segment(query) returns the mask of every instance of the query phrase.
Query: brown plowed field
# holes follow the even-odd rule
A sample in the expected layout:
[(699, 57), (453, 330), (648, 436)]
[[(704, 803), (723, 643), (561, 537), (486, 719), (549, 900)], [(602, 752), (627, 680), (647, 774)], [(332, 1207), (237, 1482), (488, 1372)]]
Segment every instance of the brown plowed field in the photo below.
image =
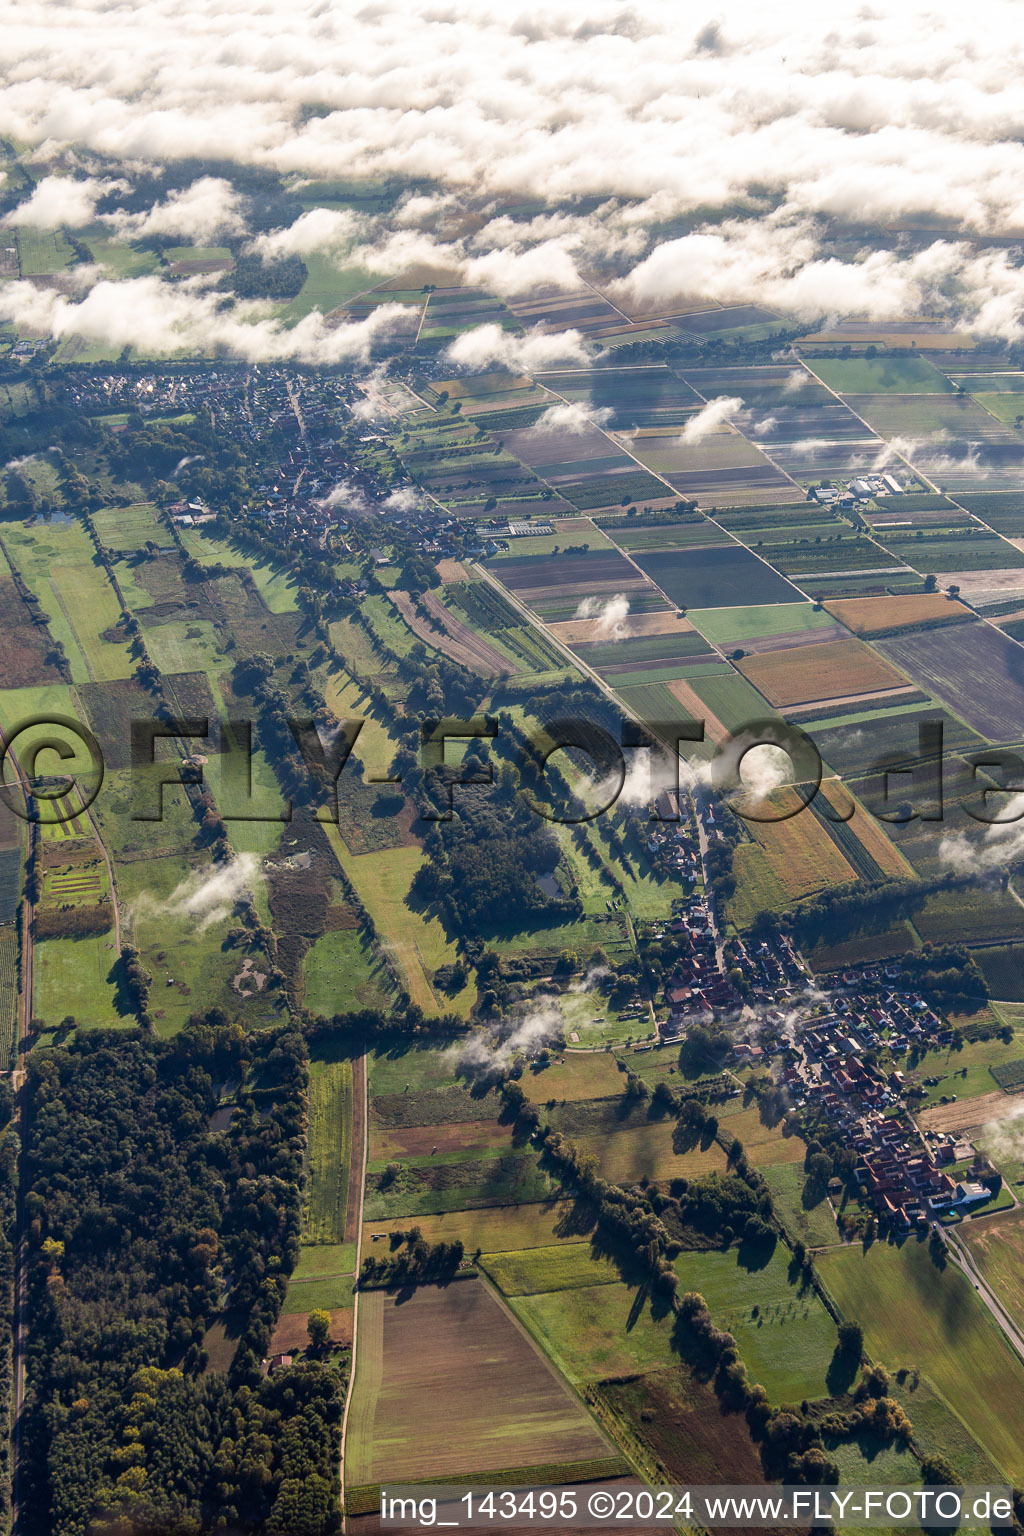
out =
[(992, 1092), (958, 1100), (956, 1104), (938, 1105), (921, 1112), (916, 1118), (921, 1127), (928, 1130), (947, 1131), (961, 1130), (978, 1125), (987, 1124), (1019, 1114), (1024, 1104), (1024, 1096), (1010, 1095), (998, 1090)]
[(774, 707), (783, 707), (813, 700), (822, 700), (891, 690), (906, 685), (906, 678), (860, 640), (832, 641), (746, 657), (737, 663), (738, 668)]
[(463, 1279), (444, 1287), (421, 1286), (410, 1296), (368, 1291), (361, 1296), (359, 1320), (359, 1362), (350, 1414), (347, 1449), (349, 1485), (408, 1481), (505, 1468), (565, 1464), (608, 1456), (611, 1449), (590, 1418), (513, 1317), (479, 1279)]
[(970, 617), (970, 612), (962, 604), (939, 593), (830, 600), (823, 607), (856, 635), (865, 636), (894, 629), (925, 624), (931, 625), (960, 621)]

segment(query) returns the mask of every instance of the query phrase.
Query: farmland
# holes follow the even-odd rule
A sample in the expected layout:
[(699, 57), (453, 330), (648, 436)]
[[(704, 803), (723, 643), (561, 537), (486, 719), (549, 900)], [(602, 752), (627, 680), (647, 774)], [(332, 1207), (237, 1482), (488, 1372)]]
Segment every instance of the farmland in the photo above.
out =
[[(347, 1464), (348, 1486), (485, 1471), (579, 1463), (611, 1456), (610, 1448), (588, 1416), (481, 1281), (463, 1280), (445, 1288), (421, 1287), (405, 1302), (378, 1291), (362, 1297), (359, 1327), (359, 1362), (355, 1380)], [(436, 1413), (438, 1380), (445, 1382), (445, 1412)]]
[(670, 1315), (653, 1316), (645, 1299), (621, 1281), (514, 1297), (508, 1301), (512, 1310), (569, 1381), (577, 1383), (670, 1366), (676, 1360)]
[[(1016, 1480), (1024, 1467), (1024, 1425), (1021, 1418), (1024, 1399), (1024, 1372), (965, 1278), (951, 1263), (938, 1270), (929, 1257), (927, 1245), (910, 1239), (900, 1247), (876, 1244), (866, 1254), (858, 1247), (831, 1251), (818, 1257), (823, 1279), (847, 1316), (862, 1322), (867, 1350), (890, 1369), (905, 1364), (918, 1367), (957, 1408), (996, 1463)], [(962, 1367), (970, 1359), (970, 1372)]]
[(962, 1235), (983, 1275), (1018, 1327), (1024, 1327), (1024, 1213), (1017, 1210), (984, 1221), (964, 1224)]
[(826, 386), (840, 394), (913, 393), (950, 394), (953, 388), (946, 378), (925, 359), (918, 357), (882, 357), (884, 358), (814, 359), (811, 365), (814, 372)]
[(758, 605), (803, 601), (801, 596), (793, 586), (739, 544), (722, 545), (683, 552), (639, 553), (635, 562), (653, 578), (676, 606), (701, 608), (734, 606), (745, 601)]
[(855, 634), (864, 638), (899, 630), (959, 622), (970, 617), (970, 611), (940, 593), (900, 597), (829, 599), (824, 604), (825, 609)]
[(745, 657), (737, 663), (740, 671), (773, 705), (783, 707), (811, 701), (896, 690), (910, 686), (902, 675), (860, 641), (851, 639), (831, 641)]
[(908, 675), (948, 705), (970, 727), (993, 740), (1003, 742), (1014, 741), (1024, 736), (1024, 649), (990, 626), (978, 624), (957, 625), (954, 646), (941, 630), (877, 641), (879, 649)]

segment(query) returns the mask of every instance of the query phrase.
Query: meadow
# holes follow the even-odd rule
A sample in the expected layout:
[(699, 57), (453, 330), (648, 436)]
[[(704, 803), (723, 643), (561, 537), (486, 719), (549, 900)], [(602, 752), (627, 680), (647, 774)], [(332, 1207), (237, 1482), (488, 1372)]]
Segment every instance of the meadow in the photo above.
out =
[(773, 1405), (828, 1396), (826, 1374), (837, 1344), (836, 1325), (813, 1290), (799, 1290), (788, 1279), (790, 1250), (776, 1243), (770, 1257), (741, 1248), (704, 1253), (683, 1253), (674, 1261), (681, 1291), (696, 1291), (704, 1296), (716, 1325), (732, 1333), (752, 1379), (765, 1386)]
[(485, 1254), (481, 1261), (483, 1269), (506, 1296), (519, 1296), (573, 1289), (583, 1286), (615, 1283), (619, 1282), (619, 1271), (609, 1257), (594, 1257), (590, 1243), (567, 1243), (560, 1245)]
[(674, 1350), (672, 1313), (654, 1316), (644, 1294), (620, 1281), (510, 1298), (509, 1306), (570, 1382), (579, 1383), (632, 1374), (671, 1365), (679, 1358)]
[(950, 1262), (942, 1270), (931, 1262), (927, 1244), (910, 1239), (899, 1247), (876, 1243), (866, 1254), (860, 1246), (831, 1250), (817, 1258), (822, 1278), (846, 1316), (862, 1323), (868, 1352), (891, 1370), (903, 1365), (919, 1368), (958, 1409), (995, 1462), (1017, 1482), (1024, 1473), (1024, 1371), (967, 1280)]
[(303, 1215), (303, 1239), (318, 1243), (341, 1243), (345, 1237), (350, 1164), (352, 1153), (352, 1103), (353, 1081), (352, 1066), (349, 1060), (318, 1059), (314, 1054), (310, 1061), (307, 1173)]
[(828, 613), (817, 609), (810, 602), (790, 603), (723, 608), (690, 609), (687, 618), (713, 645), (726, 647), (741, 644), (745, 641), (830, 627), (832, 621)]

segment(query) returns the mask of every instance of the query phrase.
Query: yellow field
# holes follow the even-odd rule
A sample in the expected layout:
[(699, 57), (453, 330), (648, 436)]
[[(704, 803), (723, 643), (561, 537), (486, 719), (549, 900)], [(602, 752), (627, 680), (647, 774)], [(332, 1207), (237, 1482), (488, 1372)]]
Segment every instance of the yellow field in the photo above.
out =
[(900, 627), (956, 621), (969, 618), (971, 613), (962, 604), (940, 593), (830, 600), (824, 601), (823, 608), (857, 635), (864, 636)]
[(846, 787), (833, 780), (823, 779), (819, 792), (832, 806), (845, 815), (853, 798), (856, 808), (848, 824), (860, 842), (886, 875), (895, 878), (913, 878), (915, 873), (903, 854), (890, 839), (881, 826)]
[[(798, 899), (829, 886), (856, 880), (856, 873), (809, 808), (804, 807), (784, 821), (766, 823), (750, 821), (746, 824), (755, 841), (767, 855), (773, 873), (789, 898)], [(782, 808), (798, 803), (794, 792), (779, 791), (772, 798), (772, 803)]]
[(407, 1231), (412, 1223), (419, 1227), (428, 1242), (461, 1240), (467, 1253), (471, 1255), (479, 1248), (485, 1252), (501, 1252), (516, 1248), (548, 1247), (560, 1243), (577, 1243), (588, 1234), (581, 1229), (572, 1201), (550, 1203), (531, 1203), (515, 1206), (449, 1212), (366, 1222), (363, 1227), (362, 1250), (364, 1254), (384, 1251), (386, 1244), (381, 1236), (374, 1247), (374, 1234), (389, 1234), (393, 1231)]
[(624, 1078), (611, 1054), (603, 1052), (566, 1052), (562, 1058), (549, 1067), (537, 1072), (527, 1069), (519, 1083), (528, 1098), (537, 1103), (544, 1103), (549, 1100), (570, 1101), (617, 1096), (623, 1092)]
[(774, 707), (785, 707), (812, 701), (846, 697), (907, 687), (907, 679), (886, 661), (861, 642), (852, 639), (831, 641), (747, 656), (737, 663), (738, 668)]

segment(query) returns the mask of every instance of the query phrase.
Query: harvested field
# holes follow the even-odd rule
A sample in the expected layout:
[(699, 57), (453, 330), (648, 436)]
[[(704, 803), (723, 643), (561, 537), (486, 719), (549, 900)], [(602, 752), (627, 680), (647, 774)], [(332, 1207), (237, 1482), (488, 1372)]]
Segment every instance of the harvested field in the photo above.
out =
[(406, 1126), (375, 1129), (371, 1132), (370, 1162), (430, 1157), (434, 1152), (447, 1153), (459, 1151), (485, 1152), (493, 1148), (511, 1146), (513, 1130), (512, 1125), (501, 1125), (495, 1120), (465, 1121), (452, 1125)]
[(906, 679), (862, 642), (854, 639), (844, 639), (748, 656), (736, 663), (740, 671), (774, 706), (783, 707), (813, 701), (887, 691), (906, 686)]
[(481, 676), (512, 675), (517, 669), (509, 659), (449, 612), (433, 593), (425, 593), (421, 601), (435, 622), (431, 623), (417, 609), (411, 596), (405, 592), (393, 590), (388, 594), (414, 633), (427, 644), (439, 650), (461, 665)]
[(943, 625), (971, 618), (970, 611), (961, 604), (940, 593), (903, 596), (825, 600), (824, 608), (856, 635), (864, 637), (885, 634), (899, 629)]
[(980, 623), (959, 624), (953, 637), (940, 630), (877, 641), (880, 650), (930, 692), (942, 700), (970, 726), (993, 741), (1009, 743), (1024, 738), (1024, 649), (1000, 631)]
[(442, 582), (446, 584), (462, 583), (472, 579), (471, 573), (461, 561), (451, 558), (443, 558), (437, 562), (437, 570)]
[[(609, 1446), (586, 1413), (499, 1302), (479, 1280), (465, 1279), (444, 1287), (419, 1287), (410, 1298), (400, 1300), (381, 1292), (367, 1292), (360, 1304), (359, 1356), (349, 1425), (347, 1474), (350, 1487), (387, 1480), (406, 1481), (504, 1468), (579, 1462), (609, 1455)], [(445, 1381), (443, 1414), (438, 1412), (438, 1381)]]
[[(646, 613), (631, 613), (626, 622), (630, 635), (635, 637), (693, 633), (694, 626), (689, 620), (669, 611)], [(576, 645), (587, 644), (607, 639), (607, 628), (601, 619), (576, 619), (553, 623), (547, 626), (553, 635), (565, 644)]]
[(983, 1125), (996, 1125), (1001, 1121), (1019, 1116), (1024, 1105), (1024, 1099), (1018, 1094), (1009, 1094), (1000, 1089), (992, 1092), (959, 1099), (955, 1104), (938, 1105), (920, 1112), (915, 1118), (923, 1129), (934, 1131), (955, 1131)]

